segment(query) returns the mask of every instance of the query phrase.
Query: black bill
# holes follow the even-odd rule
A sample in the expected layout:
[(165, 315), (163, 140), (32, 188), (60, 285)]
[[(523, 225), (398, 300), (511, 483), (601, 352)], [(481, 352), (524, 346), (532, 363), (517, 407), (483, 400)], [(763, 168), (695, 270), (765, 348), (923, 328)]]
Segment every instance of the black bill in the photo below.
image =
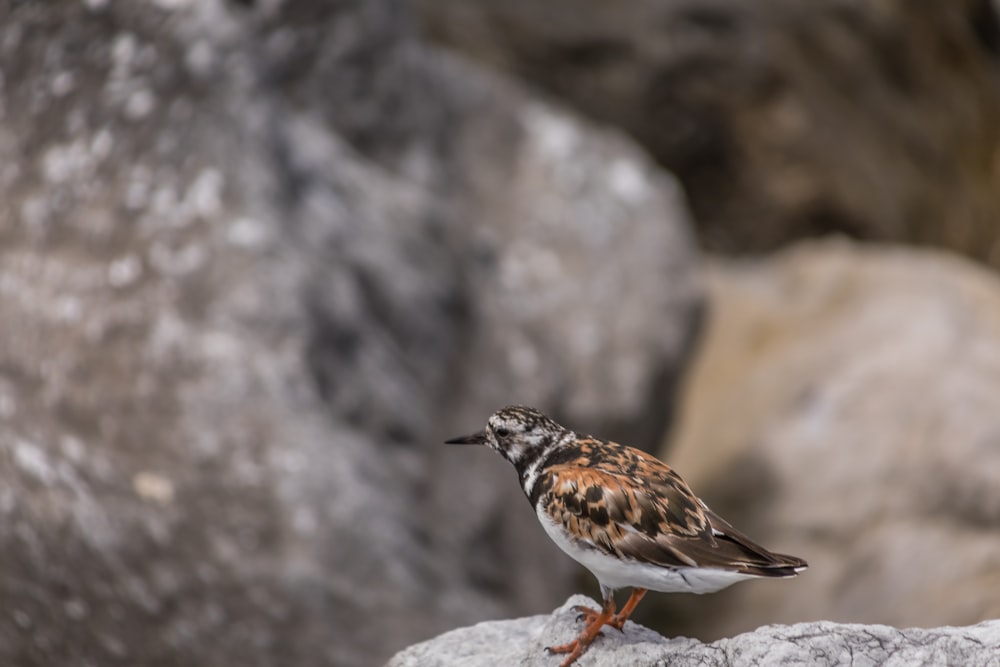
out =
[(486, 435), (484, 430), (476, 433), (464, 436), (455, 437), (445, 441), (445, 444), (462, 445), (481, 445), (486, 443)]

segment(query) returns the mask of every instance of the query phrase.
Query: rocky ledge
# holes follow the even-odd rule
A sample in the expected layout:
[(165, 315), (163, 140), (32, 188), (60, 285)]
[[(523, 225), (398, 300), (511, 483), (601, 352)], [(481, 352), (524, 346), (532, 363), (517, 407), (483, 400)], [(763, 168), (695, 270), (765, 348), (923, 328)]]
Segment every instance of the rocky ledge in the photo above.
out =
[[(623, 632), (607, 630), (576, 663), (580, 667), (615, 665), (686, 667), (776, 665), (931, 665), (953, 664), (974, 665), (997, 664), (1000, 647), (1000, 619), (965, 627), (918, 628), (900, 629), (882, 625), (845, 624), (819, 621), (788, 625), (773, 625), (707, 644), (686, 637), (668, 639), (645, 627), (628, 621)], [(493, 621), (451, 631), (400, 652), (389, 661), (387, 667), (508, 665), (556, 667), (560, 657), (546, 654), (544, 647), (569, 641), (581, 630), (572, 606), (582, 604), (597, 606), (594, 601), (584, 596), (573, 596), (552, 614), (502, 621)]]

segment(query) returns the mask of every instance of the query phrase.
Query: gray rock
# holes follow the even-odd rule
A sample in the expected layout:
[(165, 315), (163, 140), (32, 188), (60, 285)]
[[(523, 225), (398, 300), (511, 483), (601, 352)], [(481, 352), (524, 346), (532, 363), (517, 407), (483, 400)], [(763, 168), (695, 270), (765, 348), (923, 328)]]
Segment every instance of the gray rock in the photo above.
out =
[(570, 565), (546, 566), (553, 554), (503, 460), (441, 446), (443, 438), (478, 426), (498, 405), (528, 399), (563, 416), (587, 412), (594, 426), (633, 427), (647, 446), (655, 442), (697, 312), (692, 250), (676, 186), (624, 139), (589, 127), (517, 89), (422, 47), (402, 2), (122, 2), (65, 0), (4, 5), (0, 33), (0, 552), (0, 664), (371, 665), (399, 648), (470, 618), (516, 613), (565, 597)]
[[(993, 665), (1000, 664), (1000, 621), (991, 621), (968, 627), (920, 628), (899, 629), (882, 625), (843, 624), (821, 621), (784, 626), (773, 625), (707, 644), (687, 638), (668, 639), (630, 620), (621, 632), (607, 628), (575, 664), (581, 667), (619, 666), (732, 667), (767, 665)], [(555, 667), (563, 658), (545, 653), (545, 647), (570, 641), (582, 630), (572, 606), (582, 604), (596, 607), (597, 603), (583, 596), (574, 596), (552, 614), (502, 621), (487, 622), (452, 631), (404, 650), (392, 658), (386, 667), (411, 667), (519, 665), (526, 667)]]

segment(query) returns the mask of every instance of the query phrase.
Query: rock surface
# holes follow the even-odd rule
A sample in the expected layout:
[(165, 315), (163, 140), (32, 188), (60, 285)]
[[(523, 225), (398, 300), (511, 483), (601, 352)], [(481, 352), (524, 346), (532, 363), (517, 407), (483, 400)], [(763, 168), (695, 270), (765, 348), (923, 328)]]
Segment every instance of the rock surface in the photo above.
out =
[(863, 238), (943, 245), (1000, 267), (1000, 122), (1000, 25), (997, 1), (981, 0), (917, 3), (906, 0), (872, 2), (768, 0), (750, 3), (740, 0), (624, 0), (612, 3), (601, 0), (419, 0), (428, 33), (452, 47), (546, 89), (593, 116), (627, 129), (682, 180), (689, 194), (703, 240), (710, 248), (730, 252), (765, 250), (805, 236), (836, 232)]
[(0, 477), (0, 665), (371, 665), (410, 643), (471, 619), (522, 612), (565, 597), (570, 571), (541, 533), (506, 464), (488, 453), (445, 449), (442, 439), (480, 426), (490, 411), (512, 401), (534, 402), (569, 419), (585, 412), (595, 427), (630, 429), (651, 445), (667, 419), (647, 406), (668, 402), (695, 317), (697, 294), (685, 213), (675, 185), (620, 136), (595, 130), (503, 82), (422, 47), (403, 3), (392, 0), (342, 2), (122, 2), (65, 0), (41, 3), (4, 3), (0, 15)]
[[(685, 637), (668, 639), (630, 620), (621, 633), (608, 629), (575, 664), (580, 667), (669, 665), (673, 667), (750, 667), (760, 665), (996, 665), (1000, 648), (1000, 621), (990, 621), (973, 626), (902, 630), (882, 625), (841, 624), (823, 621), (785, 626), (766, 626), (744, 634), (706, 644)], [(391, 659), (386, 667), (420, 667), (518, 665), (525, 667), (555, 667), (561, 658), (547, 654), (544, 647), (573, 640), (581, 628), (571, 607), (582, 603), (593, 607), (598, 603), (583, 596), (575, 596), (552, 614), (510, 620), (487, 622), (456, 630), (404, 650)]]
[(679, 430), (665, 457), (713, 508), (771, 548), (805, 557), (811, 568), (788, 585), (749, 584), (671, 606), (679, 613), (712, 621), (698, 630), (700, 637), (728, 636), (763, 623), (822, 619), (907, 626), (965, 625), (1000, 616), (1000, 602), (994, 592), (1000, 579), (995, 527), (1000, 525), (1000, 366), (1000, 278), (950, 254), (830, 242), (804, 245), (761, 262), (714, 261), (707, 272), (711, 311), (705, 339), (688, 384)]

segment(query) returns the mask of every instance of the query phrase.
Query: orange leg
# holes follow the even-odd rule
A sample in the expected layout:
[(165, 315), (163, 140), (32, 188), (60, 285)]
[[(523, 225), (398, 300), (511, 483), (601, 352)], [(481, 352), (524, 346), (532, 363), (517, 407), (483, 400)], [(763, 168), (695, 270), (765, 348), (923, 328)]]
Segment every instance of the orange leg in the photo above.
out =
[(604, 625), (612, 621), (615, 616), (616, 606), (611, 589), (601, 590), (604, 595), (603, 605), (600, 613), (596, 613), (592, 610), (584, 607), (582, 613), (587, 619), (587, 625), (577, 639), (567, 644), (546, 648), (548, 652), (557, 654), (570, 653), (560, 667), (569, 667), (589, 646), (597, 636)]
[(609, 624), (621, 630), (626, 622), (633, 612), (638, 604), (647, 592), (647, 589), (641, 588), (633, 588), (630, 596), (625, 605)]
[[(607, 624), (621, 631), (625, 623), (646, 593), (648, 589), (634, 588), (628, 600), (625, 605)], [(576, 620), (585, 620), (588, 626), (591, 624), (600, 616), (601, 612), (585, 606), (577, 606), (572, 609), (580, 613)]]

